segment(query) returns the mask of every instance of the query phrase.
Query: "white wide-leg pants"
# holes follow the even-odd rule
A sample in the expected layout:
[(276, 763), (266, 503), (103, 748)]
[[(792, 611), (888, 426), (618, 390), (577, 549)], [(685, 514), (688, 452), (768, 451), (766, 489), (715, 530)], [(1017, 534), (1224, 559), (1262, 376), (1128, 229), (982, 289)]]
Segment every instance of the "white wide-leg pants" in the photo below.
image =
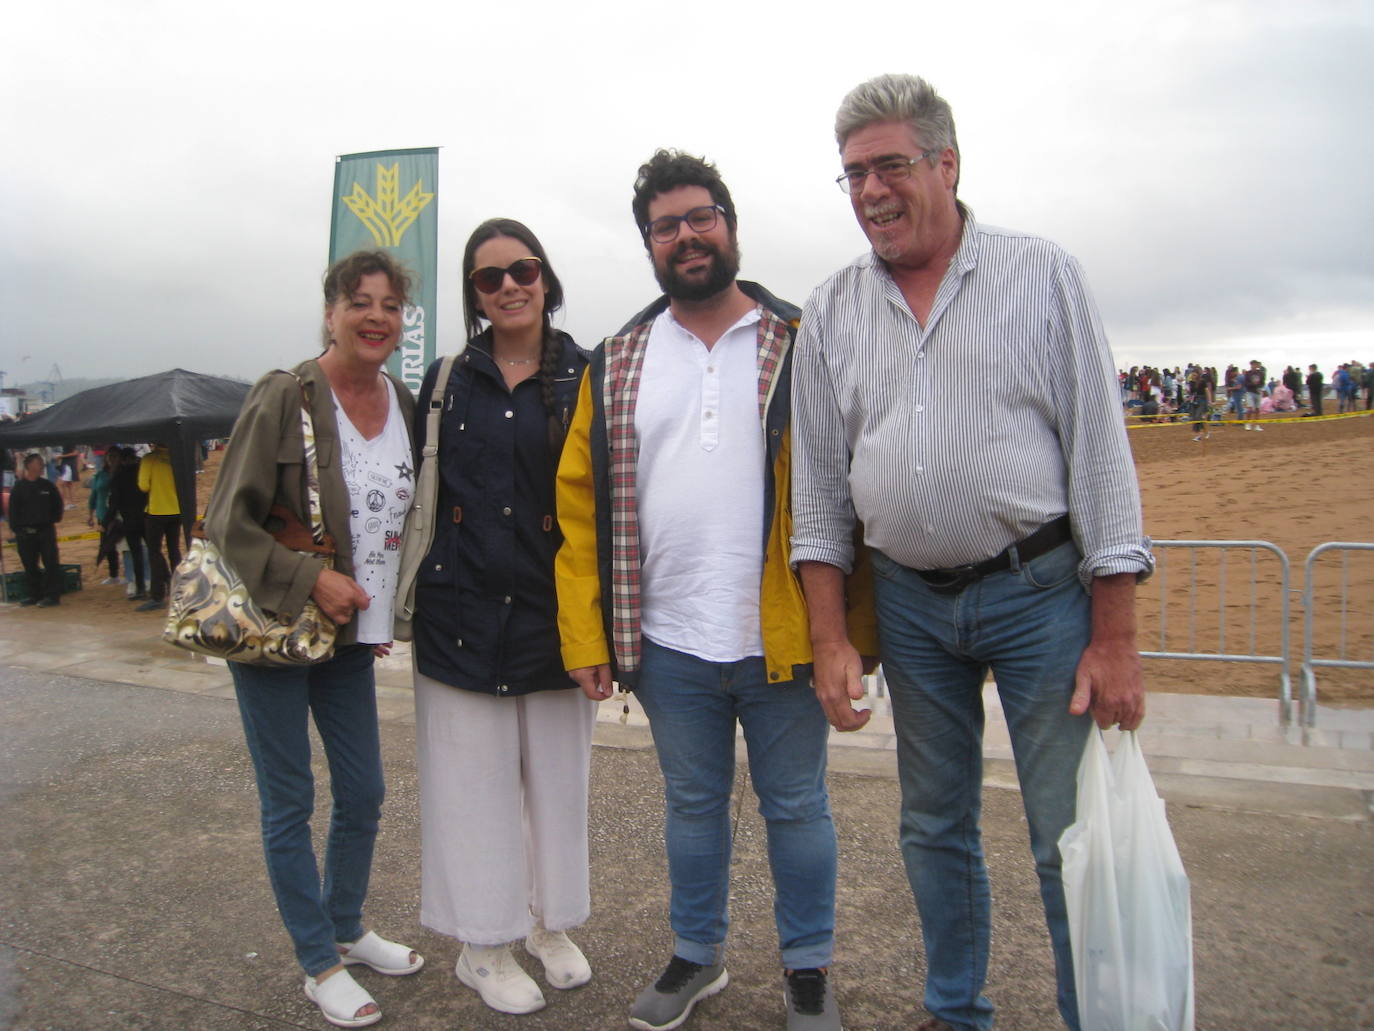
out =
[(588, 783), (595, 705), (576, 688), (503, 698), (457, 689), (416, 673), (414, 677), (417, 753), (421, 811), (422, 873), (421, 924), (431, 929), (477, 946), (499, 945), (525, 937), (537, 918), (550, 930), (566, 930), (584, 923), (590, 915), (588, 838), (587, 833)]

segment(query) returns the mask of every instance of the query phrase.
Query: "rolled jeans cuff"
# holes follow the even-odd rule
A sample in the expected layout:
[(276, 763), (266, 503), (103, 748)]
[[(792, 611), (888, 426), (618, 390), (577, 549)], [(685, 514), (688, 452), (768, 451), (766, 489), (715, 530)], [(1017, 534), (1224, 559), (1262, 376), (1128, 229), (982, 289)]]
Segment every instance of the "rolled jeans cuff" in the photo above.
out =
[(723, 962), (725, 950), (724, 943), (706, 944), (691, 941), (678, 935), (675, 939), (674, 946), (674, 954), (688, 961), (707, 967), (713, 966), (719, 962)]
[(818, 943), (782, 950), (781, 958), (784, 969), (793, 970), (828, 968), (833, 960), (833, 938)]

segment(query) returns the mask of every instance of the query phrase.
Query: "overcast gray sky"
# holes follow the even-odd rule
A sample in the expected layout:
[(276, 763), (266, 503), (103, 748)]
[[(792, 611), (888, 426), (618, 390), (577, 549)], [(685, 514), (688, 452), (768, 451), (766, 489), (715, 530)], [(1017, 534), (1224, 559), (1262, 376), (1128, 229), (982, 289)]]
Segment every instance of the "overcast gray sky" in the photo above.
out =
[(461, 343), (460, 253), (478, 221), (498, 214), (523, 220), (542, 238), (568, 294), (562, 325), (590, 347), (658, 292), (628, 209), (635, 169), (658, 145), (704, 154), (719, 165), (739, 207), (743, 274), (800, 303), (822, 278), (867, 247), (835, 178), (834, 111), (849, 87), (884, 71), (924, 74), (953, 104), (964, 159), (960, 194), (982, 221), (1047, 235), (1080, 257), (1100, 304), (1119, 366), (1262, 359), (1273, 371), (1290, 362), (1374, 361), (1374, 131), (1374, 3), (1356, 2), (963, 3), (948, 12), (930, 4), (546, 3), (541, 0), (402, 4), (48, 0), (9, 8), (0, 90), (5, 161), (0, 162), (0, 367), (9, 383), (63, 376), (136, 376), (177, 366), (247, 378), (311, 354), (317, 341), (335, 154), (439, 145), (440, 351)]

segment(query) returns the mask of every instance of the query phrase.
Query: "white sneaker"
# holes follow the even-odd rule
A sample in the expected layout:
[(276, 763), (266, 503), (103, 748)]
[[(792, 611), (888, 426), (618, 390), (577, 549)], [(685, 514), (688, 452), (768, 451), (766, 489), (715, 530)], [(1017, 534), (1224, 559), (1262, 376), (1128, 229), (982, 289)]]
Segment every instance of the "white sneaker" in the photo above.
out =
[(1257, 432), (1263, 432), (1263, 428), (1258, 425), (1256, 425), (1252, 428)]
[(493, 947), (480, 947), (465, 943), (455, 967), (455, 974), (463, 984), (477, 991), (487, 1006), (500, 1012), (518, 1014), (534, 1012), (544, 1007), (545, 1000), (538, 986), (513, 958), (510, 944)]
[(537, 924), (524, 943), (527, 951), (543, 963), (546, 978), (553, 987), (560, 989), (570, 989), (586, 984), (591, 978), (592, 972), (589, 964), (579, 947), (562, 931), (550, 931)]
[(1253, 429), (1253, 427), (1248, 423), (1247, 423), (1243, 426), (1244, 430), (1249, 431)]

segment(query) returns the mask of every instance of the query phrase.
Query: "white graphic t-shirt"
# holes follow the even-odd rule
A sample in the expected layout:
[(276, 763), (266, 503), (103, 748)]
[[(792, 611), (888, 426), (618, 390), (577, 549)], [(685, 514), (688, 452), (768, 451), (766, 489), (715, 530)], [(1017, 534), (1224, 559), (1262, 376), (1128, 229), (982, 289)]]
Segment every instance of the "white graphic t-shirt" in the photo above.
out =
[(339, 433), (342, 471), (350, 498), (350, 529), (355, 579), (372, 600), (369, 607), (356, 612), (358, 643), (377, 644), (392, 642), (394, 605), (399, 569), (400, 548), (405, 519), (413, 500), (415, 481), (410, 443), (393, 384), (388, 415), (383, 431), (371, 440), (363, 439), (335, 398), (335, 407)]

